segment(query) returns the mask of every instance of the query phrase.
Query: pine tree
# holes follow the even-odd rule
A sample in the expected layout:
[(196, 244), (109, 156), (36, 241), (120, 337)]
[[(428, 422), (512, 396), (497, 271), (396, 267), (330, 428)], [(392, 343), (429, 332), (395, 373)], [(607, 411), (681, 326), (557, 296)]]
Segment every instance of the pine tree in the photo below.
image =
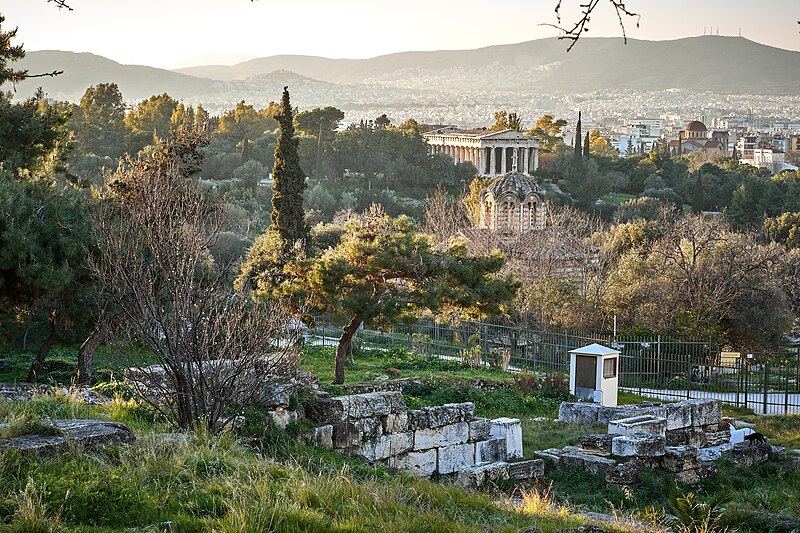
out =
[(290, 102), (288, 87), (285, 87), (282, 98), (281, 111), (276, 117), (280, 127), (280, 132), (275, 151), (273, 172), (272, 223), (270, 230), (277, 233), (281, 239), (284, 250), (291, 248), (297, 240), (305, 242), (307, 235), (307, 228), (304, 220), (303, 199), (303, 194), (305, 187), (305, 174), (301, 168), (298, 151), (298, 141), (294, 134), (293, 113)]
[(587, 159), (591, 158), (590, 157), (590, 133), (585, 134), (585, 138), (583, 148), (583, 157)]
[(577, 120), (576, 129), (574, 147), (574, 153), (576, 159), (580, 159), (582, 154), (582, 142), (581, 119), (581, 113), (579, 110), (578, 122)]

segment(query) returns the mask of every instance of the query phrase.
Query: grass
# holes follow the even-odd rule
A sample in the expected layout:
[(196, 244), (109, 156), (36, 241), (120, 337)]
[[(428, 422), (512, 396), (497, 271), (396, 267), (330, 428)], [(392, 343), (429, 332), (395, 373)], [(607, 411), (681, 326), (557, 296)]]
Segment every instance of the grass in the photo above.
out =
[[(75, 449), (71, 453), (30, 458), (12, 450), (0, 454), (0, 531), (122, 531), (318, 532), (425, 531), (440, 532), (507, 531), (562, 531), (588, 522), (561, 506), (547, 505), (529, 493), (522, 507), (513, 507), (507, 497), (462, 490), (453, 486), (396, 475), (326, 451), (297, 445), (284, 434), (264, 428), (254, 419), (246, 446), (231, 436), (218, 437), (191, 433), (181, 438), (159, 438), (160, 425), (141, 426), (139, 439), (131, 446), (110, 446), (94, 451)], [(38, 399), (40, 408), (47, 403), (49, 410), (67, 413), (73, 408), (68, 397)], [(19, 411), (4, 404), (6, 414), (27, 414), (23, 404), (14, 404)], [(95, 414), (117, 419), (113, 409), (98, 408)], [(631, 531), (622, 527), (612, 527), (610, 531)]]
[[(67, 346), (55, 345), (46, 358), (45, 370), (39, 382), (49, 384), (70, 384), (74, 379), (77, 367), (77, 356), (78, 346)], [(11, 352), (0, 349), (0, 382), (26, 382), (31, 365), (36, 356), (36, 352)], [(128, 366), (125, 355), (118, 350), (106, 346), (98, 350), (93, 362), (93, 377), (95, 381), (107, 381), (114, 376), (121, 376), (122, 370)]]

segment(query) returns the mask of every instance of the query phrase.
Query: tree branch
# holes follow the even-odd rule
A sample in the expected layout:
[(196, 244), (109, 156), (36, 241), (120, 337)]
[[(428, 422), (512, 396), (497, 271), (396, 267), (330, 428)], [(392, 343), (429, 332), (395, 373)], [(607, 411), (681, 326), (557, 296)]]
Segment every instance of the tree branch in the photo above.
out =
[(73, 7), (72, 9), (66, 2), (66, 0), (47, 0), (48, 3), (53, 3), (60, 9), (66, 9), (69, 11), (73, 11)]
[[(558, 0), (555, 9), (557, 20), (557, 24), (549, 24), (545, 23), (539, 25), (552, 27), (564, 32), (564, 34), (559, 36), (559, 40), (565, 39), (572, 41), (566, 51), (571, 51), (584, 32), (588, 32), (588, 25), (592, 14), (601, 0), (587, 0), (585, 4), (581, 4), (582, 12), (581, 18), (569, 29), (561, 26), (561, 12), (562, 0)], [(625, 44), (627, 44), (627, 36), (623, 17), (627, 17), (636, 18), (636, 27), (639, 27), (640, 15), (629, 10), (626, 5), (625, 0), (607, 0), (615, 9), (622, 32)]]

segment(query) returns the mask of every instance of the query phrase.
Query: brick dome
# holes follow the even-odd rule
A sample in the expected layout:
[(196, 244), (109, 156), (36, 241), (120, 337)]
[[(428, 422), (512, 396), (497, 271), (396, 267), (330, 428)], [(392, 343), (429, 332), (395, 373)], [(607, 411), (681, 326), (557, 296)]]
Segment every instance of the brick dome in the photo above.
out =
[(707, 128), (703, 122), (697, 121), (692, 121), (685, 127), (685, 131), (692, 132), (707, 132)]

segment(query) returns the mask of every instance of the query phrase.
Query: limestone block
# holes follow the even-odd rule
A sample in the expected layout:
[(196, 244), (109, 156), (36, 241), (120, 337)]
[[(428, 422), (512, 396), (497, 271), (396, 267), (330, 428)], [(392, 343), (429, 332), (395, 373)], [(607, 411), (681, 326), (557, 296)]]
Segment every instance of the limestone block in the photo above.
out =
[(684, 401), (681, 402), (667, 403), (662, 406), (664, 412), (663, 416), (667, 419), (667, 430), (670, 431), (690, 427), (692, 424), (692, 408), (691, 404)]
[(492, 438), (505, 437), (507, 446), (507, 458), (512, 459), (523, 458), (522, 439), (522, 427), (519, 419), (505, 418), (499, 418), (491, 421), (492, 424), (490, 432)]
[(469, 441), (472, 442), (483, 441), (489, 439), (491, 435), (491, 420), (484, 418), (478, 418), (469, 423)]
[(424, 450), (456, 444), (462, 444), (467, 442), (469, 435), (469, 425), (465, 422), (433, 428), (420, 429), (414, 432), (414, 445), (413, 447), (415, 451)]
[(351, 421), (355, 429), (362, 434), (362, 438), (369, 439), (377, 438), (383, 434), (383, 427), (380, 418), (364, 418)]
[(645, 433), (664, 436), (666, 431), (667, 423), (665, 418), (648, 415), (642, 415), (615, 420), (608, 423), (608, 433), (615, 433), (621, 435), (631, 435), (637, 433)]
[(437, 449), (438, 457), (438, 472), (441, 474), (448, 474), (462, 471), (467, 469), (475, 464), (475, 445), (472, 443), (466, 443), (442, 447)]
[(0, 439), (0, 450), (11, 448), (16, 448), (22, 452), (37, 453), (45, 453), (62, 451), (67, 449), (68, 445), (76, 445), (88, 448), (93, 448), (107, 444), (125, 444), (135, 442), (135, 435), (125, 424), (103, 420), (83, 419), (56, 419), (44, 422), (59, 429), (64, 434), (53, 436), (29, 435)]
[(773, 446), (769, 446), (770, 449), (769, 454), (770, 460), (777, 461), (783, 461), (788, 459), (788, 454), (786, 448), (781, 446)]
[(618, 434), (610, 433), (603, 433), (601, 434), (594, 434), (582, 435), (580, 438), (581, 447), (588, 452), (602, 454), (611, 454), (612, 439)]
[(744, 442), (742, 443), (735, 444), (732, 450), (732, 458), (735, 463), (741, 466), (750, 467), (756, 464), (765, 462), (769, 460), (770, 445), (752, 445)]
[(502, 437), (475, 442), (475, 463), (477, 464), (491, 462), (507, 461), (507, 447), (506, 440), (504, 437)]
[(384, 434), (404, 432), (408, 430), (408, 412), (401, 412), (399, 413), (394, 413), (380, 417), (380, 420), (382, 425), (382, 429)]
[(436, 471), (437, 467), (437, 451), (434, 449), (418, 452), (409, 452), (402, 455), (390, 457), (388, 463), (389, 467), (420, 477), (428, 477)]
[(597, 423), (602, 424), (607, 424), (614, 420), (631, 417), (643, 414), (647, 414), (638, 408), (631, 406), (619, 407), (600, 406), (598, 412)]
[(432, 428), (463, 422), (469, 422), (473, 420), (475, 407), (473, 403), (469, 402), (454, 404), (446, 404), (439, 406), (433, 406), (422, 409), (427, 412), (428, 427)]
[(309, 402), (307, 409), (308, 415), (313, 421), (323, 423), (340, 423), (350, 419), (378, 417), (390, 414), (405, 411), (405, 406), (402, 394), (398, 391), (382, 391), (363, 394), (326, 398), (317, 398)]
[(408, 426), (408, 430), (415, 430), (428, 428), (430, 424), (429, 423), (428, 412), (423, 409), (418, 410), (411, 410), (407, 412)]
[(612, 454), (623, 457), (659, 457), (664, 455), (665, 445), (665, 437), (660, 435), (642, 434), (635, 434), (615, 437), (612, 441)]
[(609, 469), (617, 465), (617, 461), (610, 458), (590, 455), (586, 455), (584, 458), (584, 463), (583, 468), (588, 473), (605, 477)]
[(326, 425), (317, 425), (307, 431), (303, 434), (302, 439), (305, 443), (314, 446), (322, 447), (328, 449), (333, 448), (333, 425), (328, 424)]
[(467, 470), (459, 472), (456, 481), (458, 485), (464, 488), (478, 488), (486, 484), (508, 479), (509, 477), (509, 464), (504, 462), (498, 462), (474, 466)]
[(542, 477), (544, 476), (544, 462), (540, 459), (533, 459), (508, 463), (508, 476), (510, 479), (525, 480)]
[(705, 446), (706, 440), (706, 435), (701, 428), (690, 426), (691, 427), (666, 431), (666, 439), (667, 445), (673, 446), (688, 445), (701, 447)]
[(687, 400), (685, 403), (691, 404), (692, 414), (692, 426), (705, 426), (711, 424), (718, 424), (721, 420), (722, 416), (721, 411), (721, 401), (712, 399), (699, 399), (695, 400)]
[(587, 455), (577, 452), (567, 452), (561, 454), (559, 458), (558, 467), (559, 470), (564, 471), (583, 470), (584, 464), (584, 457)]
[(642, 467), (635, 461), (630, 461), (628, 462), (619, 464), (608, 469), (606, 476), (606, 482), (615, 485), (631, 485), (638, 482), (642, 473)]
[(695, 446), (682, 445), (680, 446), (668, 446), (664, 448), (665, 453), (662, 459), (662, 466), (666, 469), (672, 472), (680, 472), (686, 470), (694, 470), (700, 468), (701, 464), (701, 458), (700, 449)]
[(729, 443), (731, 439), (731, 432), (729, 426), (728, 428), (720, 429), (716, 431), (704, 431), (705, 437), (703, 446), (715, 446), (727, 443)]
[(599, 404), (584, 402), (561, 402), (559, 409), (559, 415), (558, 420), (566, 423), (577, 424), (596, 424), (598, 420), (598, 415), (600, 408)]
[(551, 472), (558, 469), (560, 462), (561, 450), (554, 448), (545, 450), (535, 451), (534, 454), (536, 457), (542, 459), (544, 463), (546, 471)]
[(363, 434), (356, 429), (353, 423), (349, 422), (332, 424), (333, 428), (332, 433), (332, 440), (333, 448), (340, 449), (349, 448), (355, 446), (360, 446), (363, 440)]
[(362, 443), (356, 454), (361, 456), (369, 462), (384, 460), (408, 452), (413, 447), (413, 432), (407, 432), (405, 433), (395, 433), (378, 437), (376, 439)]

